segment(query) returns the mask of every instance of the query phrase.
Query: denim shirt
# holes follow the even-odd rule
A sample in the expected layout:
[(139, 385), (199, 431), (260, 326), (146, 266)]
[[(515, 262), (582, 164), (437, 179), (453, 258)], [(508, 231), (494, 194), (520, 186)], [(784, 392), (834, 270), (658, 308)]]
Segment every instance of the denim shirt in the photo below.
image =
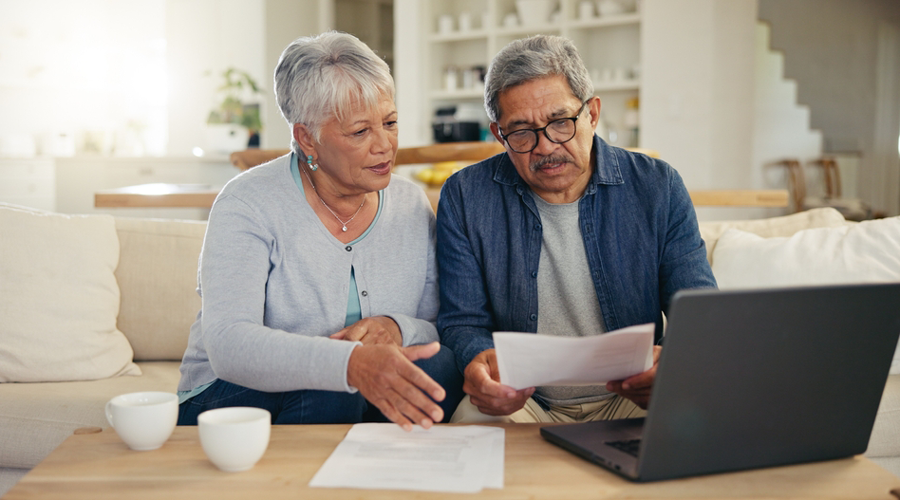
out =
[[(595, 134), (592, 149), (596, 166), (579, 204), (580, 227), (592, 279), (607, 330), (655, 321), (657, 341), (662, 336), (662, 312), (666, 312), (676, 290), (716, 287), (691, 200), (679, 174), (665, 162), (608, 145)], [(466, 168), (449, 178), (442, 189), (437, 214), (437, 253), (440, 289), (440, 308), (437, 325), (443, 343), (455, 352), (461, 372), (477, 354), (493, 347), (492, 331), (536, 332), (538, 305), (537, 277), (542, 238), (542, 224), (529, 187), (518, 174), (506, 152)]]

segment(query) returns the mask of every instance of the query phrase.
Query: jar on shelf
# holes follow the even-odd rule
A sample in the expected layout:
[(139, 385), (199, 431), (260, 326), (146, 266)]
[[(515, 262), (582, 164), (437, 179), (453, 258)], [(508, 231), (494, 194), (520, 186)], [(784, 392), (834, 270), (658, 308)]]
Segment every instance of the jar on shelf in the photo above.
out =
[(459, 85), (459, 72), (456, 66), (451, 65), (446, 67), (445, 71), (445, 75), (444, 84), (445, 90), (452, 91), (457, 90)]
[(628, 143), (629, 147), (639, 147), (639, 131), (640, 127), (639, 120), (639, 97), (630, 98), (626, 103), (626, 111), (624, 115), (624, 126), (629, 132)]

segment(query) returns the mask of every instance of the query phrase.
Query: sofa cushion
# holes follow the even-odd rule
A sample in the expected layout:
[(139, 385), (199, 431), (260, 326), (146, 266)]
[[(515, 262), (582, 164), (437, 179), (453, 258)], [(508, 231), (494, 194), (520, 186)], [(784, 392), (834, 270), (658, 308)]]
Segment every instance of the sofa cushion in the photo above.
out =
[(31, 468), (44, 458), (79, 427), (108, 427), (104, 409), (105, 403), (114, 396), (125, 393), (145, 391), (156, 391), (175, 392), (180, 376), (179, 370), (180, 362), (139, 362), (143, 375), (139, 377), (121, 377), (90, 381), (37, 383), (0, 384), (0, 430), (0, 467)]
[(118, 326), (133, 346), (135, 360), (181, 360), (187, 345), (190, 328), (200, 309), (200, 298), (196, 291), (198, 262), (207, 222), (201, 221), (160, 220), (117, 217), (115, 221), (120, 247), (120, 261), (115, 273), (121, 293), (121, 303), (118, 318)]
[[(721, 289), (884, 282), (900, 282), (900, 216), (838, 227), (810, 229), (799, 231), (790, 237), (765, 238), (735, 229), (729, 229), (719, 238), (714, 252), (712, 270)], [(898, 346), (891, 369), (891, 374), (900, 373), (900, 346)]]
[(840, 212), (832, 208), (819, 208), (784, 216), (761, 219), (732, 221), (700, 222), (700, 231), (702, 239), (706, 242), (707, 257), (710, 263), (713, 264), (713, 254), (718, 240), (727, 229), (738, 229), (764, 237), (783, 237), (790, 236), (799, 231), (805, 229), (823, 227), (840, 227), (848, 224)]
[(764, 238), (754, 234), (734, 229), (727, 230), (718, 240), (713, 256), (712, 268), (720, 288), (808, 285), (900, 281), (900, 216), (886, 219), (865, 221), (852, 225), (830, 228), (814, 228), (800, 231), (789, 237)]
[(140, 375), (140, 370), (132, 361), (133, 352), (126, 338), (116, 327), (119, 299), (119, 289), (114, 274), (120, 253), (113, 218), (109, 216), (71, 216), (31, 210), (3, 203), (0, 210), (0, 299), (0, 382), (27, 382), (89, 380), (121, 375)]

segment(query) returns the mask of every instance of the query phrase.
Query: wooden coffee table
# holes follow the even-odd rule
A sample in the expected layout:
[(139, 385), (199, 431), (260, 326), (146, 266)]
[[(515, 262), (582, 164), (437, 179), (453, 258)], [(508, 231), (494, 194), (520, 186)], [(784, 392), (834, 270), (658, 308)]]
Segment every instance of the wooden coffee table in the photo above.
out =
[(470, 495), (399, 491), (308, 488), (309, 481), (347, 432), (350, 425), (273, 426), (270, 445), (265, 455), (252, 470), (238, 473), (221, 472), (207, 460), (200, 446), (196, 427), (179, 427), (160, 450), (137, 452), (129, 450), (112, 430), (71, 436), (48, 457), (30, 472), (5, 496), (4, 500), (37, 499), (249, 499), (435, 499), (440, 498), (543, 499), (660, 498), (699, 499), (721, 498), (742, 499), (894, 499), (890, 490), (900, 488), (899, 479), (863, 457), (816, 463), (643, 484), (629, 482), (544, 441), (540, 436), (538, 424), (501, 425), (506, 429), (505, 486), (502, 490), (485, 489), (480, 494)]

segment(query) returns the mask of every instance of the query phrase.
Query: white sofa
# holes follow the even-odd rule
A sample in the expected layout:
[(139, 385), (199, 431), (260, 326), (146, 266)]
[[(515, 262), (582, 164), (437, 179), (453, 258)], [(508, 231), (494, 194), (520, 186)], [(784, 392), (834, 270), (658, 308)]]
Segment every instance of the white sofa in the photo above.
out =
[[(117, 255), (112, 268), (116, 298), (112, 336), (123, 333), (141, 375), (106, 376), (95, 380), (0, 383), (0, 496), (18, 480), (78, 427), (107, 427), (103, 408), (106, 401), (117, 394), (147, 390), (175, 391), (179, 377), (178, 367), (187, 342), (189, 328), (199, 309), (200, 302), (195, 290), (197, 262), (205, 229), (204, 222), (140, 219), (104, 216), (69, 217), (0, 204), (0, 262), (23, 257), (7, 250), (17, 242), (37, 238), (46, 247), (58, 246), (55, 251), (73, 253), (104, 253), (90, 247), (115, 245)], [(839, 213), (819, 211), (760, 221), (701, 224), (701, 231), (708, 244), (710, 258), (715, 259), (718, 239), (730, 228), (741, 228), (769, 237), (786, 236), (810, 227), (839, 227), (845, 224)], [(867, 455), (896, 475), (900, 475), (900, 375), (891, 375), (886, 389)], [(49, 219), (58, 227), (83, 218), (109, 225), (105, 238), (89, 238), (88, 248), (78, 248), (52, 234), (31, 234)], [(0, 380), (5, 380), (4, 356), (17, 345), (8, 346), (5, 318), (0, 318)], [(0, 276), (0, 296), (23, 284), (3, 282), (4, 274)], [(133, 372), (130, 356), (116, 373)], [(87, 305), (80, 304), (76, 316), (87, 310)], [(91, 280), (84, 277), (76, 286)], [(4, 270), (1, 262), (0, 273), (17, 271)]]

